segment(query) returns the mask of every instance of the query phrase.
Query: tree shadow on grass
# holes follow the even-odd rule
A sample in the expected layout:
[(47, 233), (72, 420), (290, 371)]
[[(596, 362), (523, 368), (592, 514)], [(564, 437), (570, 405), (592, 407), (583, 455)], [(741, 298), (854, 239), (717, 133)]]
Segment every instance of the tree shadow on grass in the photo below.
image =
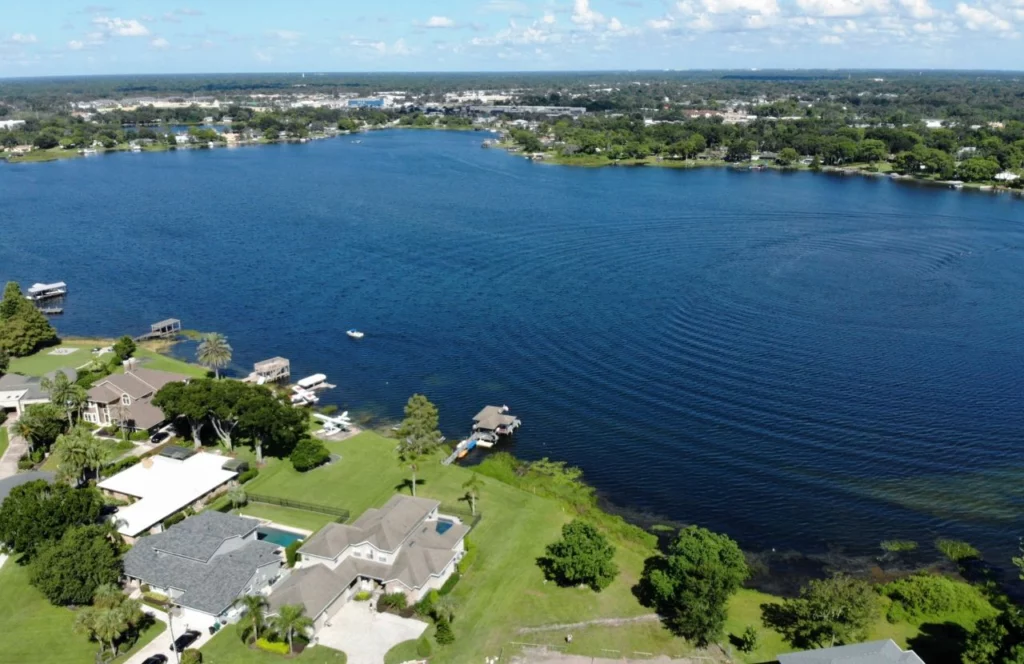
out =
[(921, 659), (929, 664), (960, 664), (968, 633), (966, 629), (958, 624), (948, 621), (942, 624), (936, 623), (925, 623), (920, 626), (920, 634), (907, 640), (908, 645)]
[[(410, 479), (404, 479), (395, 486), (395, 491), (400, 492), (408, 490), (411, 495), (413, 487), (413, 481)], [(417, 478), (414, 485), (417, 487), (423, 486), (426, 482), (423, 478)]]

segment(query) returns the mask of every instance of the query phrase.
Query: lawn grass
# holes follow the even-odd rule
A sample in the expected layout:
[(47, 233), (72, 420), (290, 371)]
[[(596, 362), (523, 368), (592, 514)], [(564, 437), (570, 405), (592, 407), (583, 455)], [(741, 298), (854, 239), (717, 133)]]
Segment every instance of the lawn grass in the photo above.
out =
[[(52, 606), (39, 591), (29, 585), (28, 569), (10, 560), (0, 570), (0, 664), (20, 664), (28, 662), (35, 664), (66, 664), (72, 662), (92, 662), (98, 647), (73, 631), (75, 612), (66, 608)], [(131, 651), (116, 661), (124, 661), (127, 655), (148, 643), (167, 627), (158, 621), (143, 634)]]
[(141, 366), (155, 370), (171, 372), (183, 374), (188, 376), (201, 378), (207, 376), (208, 371), (206, 368), (196, 365), (143, 348), (138, 348), (134, 356), (139, 358)]
[(282, 525), (315, 532), (328, 523), (334, 521), (335, 517), (329, 515), (297, 509), (266, 504), (252, 502), (233, 512), (245, 516), (269, 520)]
[(238, 624), (223, 629), (202, 647), (203, 661), (213, 664), (278, 664), (284, 661), (292, 661), (304, 664), (345, 664), (347, 658), (344, 653), (322, 646), (309, 648), (296, 657), (286, 659), (279, 655), (248, 648), (240, 639), (237, 631)]
[(9, 444), (9, 435), (6, 426), (0, 425), (0, 458), (5, 453)]
[[(65, 341), (58, 346), (45, 348), (30, 356), (25, 357), (11, 358), (9, 369), (11, 373), (33, 376), (40, 376), (62, 368), (70, 368), (74, 369), (90, 363), (96, 357), (89, 351), (104, 344), (94, 340), (76, 340), (74, 341)], [(78, 350), (68, 355), (50, 355), (56, 348), (73, 348)], [(112, 355), (105, 355), (103, 359), (108, 360)]]

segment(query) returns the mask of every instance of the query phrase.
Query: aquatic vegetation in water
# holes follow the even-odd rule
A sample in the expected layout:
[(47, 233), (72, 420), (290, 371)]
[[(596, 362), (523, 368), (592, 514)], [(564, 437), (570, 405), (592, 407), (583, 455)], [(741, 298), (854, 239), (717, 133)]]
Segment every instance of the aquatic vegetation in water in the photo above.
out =
[(957, 563), (973, 559), (980, 559), (980, 554), (978, 550), (967, 542), (956, 540), (940, 538), (935, 543), (937, 548), (950, 560)]
[(885, 551), (891, 553), (908, 552), (916, 550), (918, 547), (918, 543), (911, 540), (885, 540), (880, 543), (881, 548)]

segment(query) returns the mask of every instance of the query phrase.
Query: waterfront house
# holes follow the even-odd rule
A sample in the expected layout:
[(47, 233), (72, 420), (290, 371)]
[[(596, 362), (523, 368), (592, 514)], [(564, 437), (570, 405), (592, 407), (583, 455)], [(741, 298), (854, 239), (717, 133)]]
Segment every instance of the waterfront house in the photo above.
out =
[(153, 396), (164, 386), (173, 382), (188, 382), (189, 378), (184, 375), (138, 367), (137, 361), (131, 359), (125, 362), (125, 373), (110, 375), (100, 380), (88, 391), (87, 404), (82, 416), (86, 422), (104, 426), (110, 425), (123, 426), (134, 431), (147, 431), (155, 429), (166, 421), (163, 412), (151, 403)]
[(277, 586), (270, 596), (270, 612), (274, 613), (285, 605), (302, 604), (318, 630), (358, 591), (370, 591), (406, 594), (409, 604), (418, 603), (431, 589), (439, 589), (450, 576), (464, 553), (464, 538), (470, 529), (457, 519), (439, 513), (439, 503), (435, 500), (395, 495), (380, 509), (369, 509), (351, 525), (332, 523), (327, 525), (304, 543), (299, 550), (301, 557), (299, 568)]
[(885, 640), (828, 648), (791, 653), (777, 656), (780, 664), (924, 664), (923, 660), (912, 651), (903, 651), (893, 640)]
[[(41, 387), (42, 377), (26, 376), (14, 373), (10, 373), (0, 376), (0, 412), (12, 412), (21, 415), (29, 405), (40, 404), (51, 402), (49, 396)], [(72, 383), (77, 379), (77, 373), (72, 369), (62, 369), (46, 374), (46, 378), (53, 380), (59, 371), (65, 374)]]
[(241, 615), (241, 609), (233, 604), (242, 595), (266, 593), (282, 571), (282, 550), (280, 545), (260, 540), (258, 532), (259, 521), (214, 511), (208, 511), (186, 519), (163, 532), (140, 540), (124, 557), (124, 573), (130, 587), (149, 586), (150, 591), (163, 595), (182, 609), (182, 620), (185, 628), (202, 629), (216, 622), (224, 623), (233, 622)]
[(230, 458), (175, 446), (165, 446), (158, 455), (147, 457), (138, 463), (115, 475), (100, 482), (97, 486), (106, 496), (131, 503), (118, 508), (112, 519), (126, 542), (131, 543), (144, 534), (161, 532), (164, 519), (188, 507), (201, 508), (211, 498), (224, 492), (238, 474), (237, 467)]

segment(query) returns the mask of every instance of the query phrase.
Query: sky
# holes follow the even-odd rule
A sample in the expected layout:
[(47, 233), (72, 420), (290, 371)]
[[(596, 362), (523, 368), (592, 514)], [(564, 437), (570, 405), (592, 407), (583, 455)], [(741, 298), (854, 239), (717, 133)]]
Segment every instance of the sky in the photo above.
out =
[(485, 71), (752, 68), (889, 68), (1024, 69), (1024, 0), (429, 0), (191, 0), (135, 0), (125, 4), (89, 5), (73, 0), (8, 1), (0, 9), (0, 77), (53, 75), (245, 72)]

